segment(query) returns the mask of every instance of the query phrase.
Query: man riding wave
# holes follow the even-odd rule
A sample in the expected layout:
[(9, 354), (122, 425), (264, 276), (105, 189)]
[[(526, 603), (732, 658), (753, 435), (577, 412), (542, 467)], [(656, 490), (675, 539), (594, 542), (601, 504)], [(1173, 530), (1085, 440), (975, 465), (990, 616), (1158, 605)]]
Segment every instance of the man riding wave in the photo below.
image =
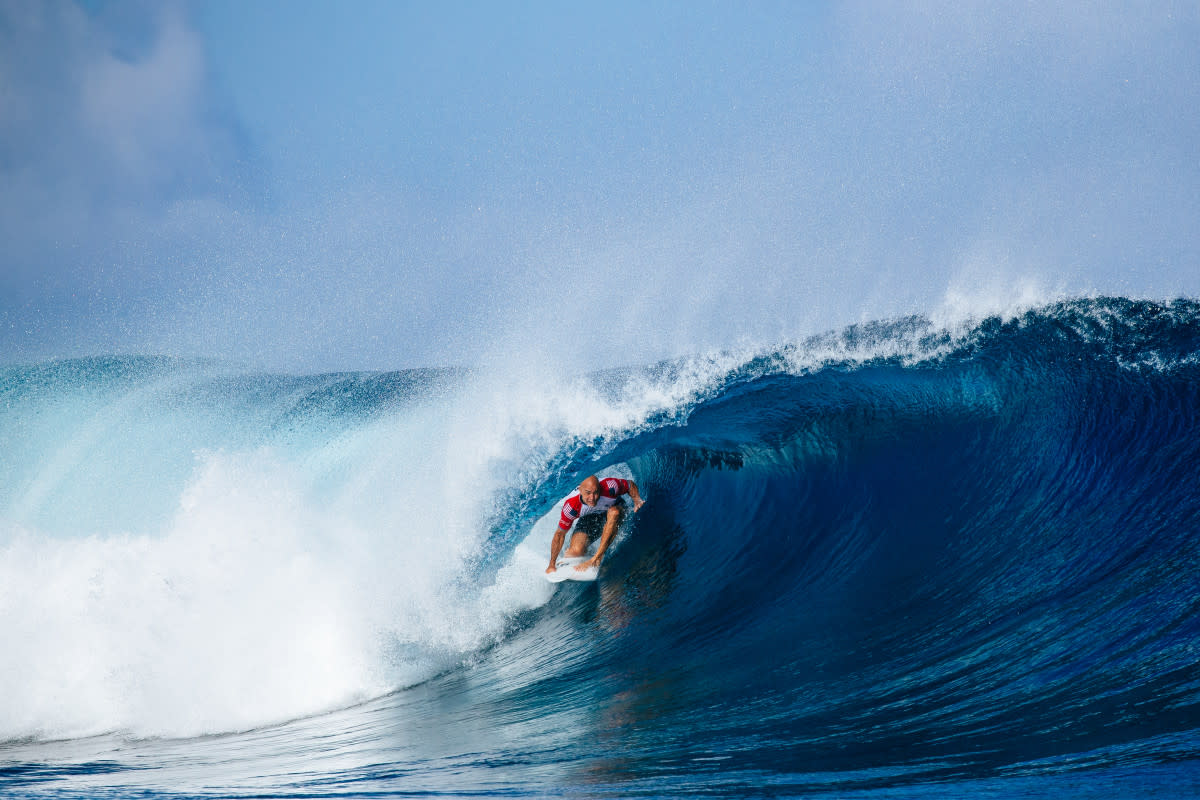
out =
[(632, 510), (636, 513), (643, 504), (637, 485), (633, 481), (612, 477), (601, 479), (592, 474), (564, 501), (558, 527), (552, 540), (550, 562), (546, 572), (551, 573), (556, 570), (556, 562), (568, 531), (575, 522), (579, 521), (564, 556), (579, 557), (585, 555), (588, 547), (602, 525), (598, 549), (594, 556), (574, 567), (578, 571), (598, 567), (624, 515), (626, 506), (623, 495), (629, 495), (632, 500)]

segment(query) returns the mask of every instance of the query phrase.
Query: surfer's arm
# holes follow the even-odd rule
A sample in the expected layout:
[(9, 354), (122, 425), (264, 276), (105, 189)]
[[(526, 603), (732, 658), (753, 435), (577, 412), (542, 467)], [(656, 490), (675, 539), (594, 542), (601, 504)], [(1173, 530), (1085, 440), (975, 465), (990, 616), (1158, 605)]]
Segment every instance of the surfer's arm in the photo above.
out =
[(551, 553), (549, 565), (546, 571), (547, 573), (554, 572), (556, 568), (557, 559), (565, 540), (566, 528), (558, 527), (553, 537), (551, 545)]
[(633, 502), (633, 506), (632, 510), (636, 513), (640, 508), (644, 502), (640, 496), (639, 490), (635, 482), (629, 479), (628, 484), (628, 493)]

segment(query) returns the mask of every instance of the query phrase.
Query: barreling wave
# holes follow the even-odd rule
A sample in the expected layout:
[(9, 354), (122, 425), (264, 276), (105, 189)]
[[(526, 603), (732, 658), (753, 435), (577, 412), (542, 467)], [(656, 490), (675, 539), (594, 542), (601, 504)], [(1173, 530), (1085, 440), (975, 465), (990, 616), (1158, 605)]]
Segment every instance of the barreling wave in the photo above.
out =
[[(525, 792), (549, 792), (566, 775), (600, 794), (802, 792), (1170, 764), (1200, 757), (1200, 305), (1184, 299), (1164, 304), (1115, 298), (1071, 301), (947, 329), (921, 317), (859, 326), (764, 352), (734, 353), (593, 375), (573, 384), (533, 389), (462, 371), (299, 377), (245, 376), (216, 365), (116, 358), (9, 368), (0, 373), (0, 442), (10, 454), (0, 478), (0, 636), (23, 644), (0, 655), (0, 674), (21, 693), (0, 713), (0, 738), (75, 736), (114, 730), (144, 736), (243, 730), (316, 713), (321, 736), (296, 723), (258, 751), (262, 759), (307, 752), (320, 737), (375, 734), (376, 745), (431, 728), (430, 707), (474, 737), (468, 748), (450, 726), (421, 746), (421, 759), (440, 758), (460, 781), (414, 775), (411, 752), (396, 749), (391, 773), (342, 753), (323, 774), (321, 787), (385, 790), (431, 791), (493, 786), (520, 766)], [(648, 502), (626, 525), (597, 586), (550, 587), (541, 578), (556, 503), (584, 474), (611, 469), (633, 476)]]
[[(656, 501), (636, 532), (648, 541), (618, 555), (628, 575), (618, 593), (635, 623), (613, 645), (612, 663), (649, 662), (645, 677), (672, 675), (671, 704), (679, 719), (655, 724), (687, 731), (688, 745), (715, 759), (749, 738), (762, 744), (739, 756), (742, 768), (817, 773), (883, 766), (908, 768), (928, 779), (1197, 755), (1200, 528), (1200, 322), (1196, 305), (1097, 301), (1049, 306), (1008, 321), (989, 320), (957, 338), (910, 321), (898, 331), (921, 345), (897, 356), (797, 364), (813, 344), (770, 357), (782, 369), (751, 369), (693, 410), (684, 426), (637, 437), (617, 449)], [(850, 350), (872, 351), (896, 329), (844, 332)], [(696, 715), (716, 700), (723, 713)]]

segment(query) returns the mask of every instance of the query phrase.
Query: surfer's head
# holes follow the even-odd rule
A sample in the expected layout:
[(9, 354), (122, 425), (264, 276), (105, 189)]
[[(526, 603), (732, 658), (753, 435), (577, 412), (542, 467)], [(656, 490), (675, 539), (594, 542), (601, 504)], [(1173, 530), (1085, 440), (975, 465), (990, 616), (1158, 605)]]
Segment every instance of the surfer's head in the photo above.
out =
[(580, 497), (584, 504), (590, 506), (594, 506), (599, 498), (600, 490), (600, 483), (598, 479), (594, 474), (585, 479), (579, 486)]

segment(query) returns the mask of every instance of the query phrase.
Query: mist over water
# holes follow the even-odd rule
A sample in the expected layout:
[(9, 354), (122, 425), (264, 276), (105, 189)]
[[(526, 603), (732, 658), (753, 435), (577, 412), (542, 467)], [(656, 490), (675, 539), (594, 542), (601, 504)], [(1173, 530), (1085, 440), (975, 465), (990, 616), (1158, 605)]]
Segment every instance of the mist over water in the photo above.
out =
[(541, 368), (577, 372), (749, 344), (765, 347), (852, 323), (936, 310), (947, 298), (984, 291), (1005, 302), (1031, 285), (1042, 300), (1099, 294), (1165, 299), (1197, 295), (1197, 148), (1196, 9), (1167, 3), (1145, 13), (1107, 2), (1084, 12), (1051, 6), (1004, 9), (961, 4), (691, 9), (618, 4), (599, 10), (532, 7), (504, 15), (475, 8), (472, 24), (382, 3), (341, 15), (308, 6), (280, 14), (221, 2), (155, 7), (133, 25), (127, 8), (57, 3), (3, 9), (6, 94), (0, 207), (6, 250), (0, 297), (4, 358), (8, 363), (118, 353), (230, 358), (284, 373), (542, 361)]

